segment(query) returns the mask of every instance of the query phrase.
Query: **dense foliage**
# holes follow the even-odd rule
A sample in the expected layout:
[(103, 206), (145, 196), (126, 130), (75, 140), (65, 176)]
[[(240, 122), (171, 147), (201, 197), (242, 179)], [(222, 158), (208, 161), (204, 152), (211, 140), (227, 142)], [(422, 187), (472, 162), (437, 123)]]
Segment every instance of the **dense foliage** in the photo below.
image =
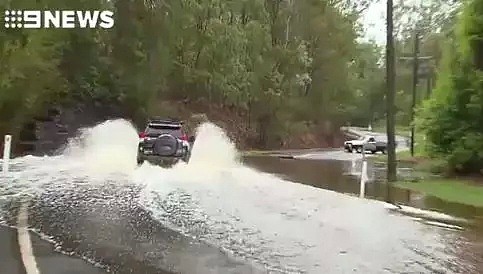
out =
[[(362, 1), (343, 1), (315, 0), (306, 1), (276, 0), (167, 0), (163, 1), (97, 0), (70, 2), (54, 0), (20, 0), (0, 4), (1, 9), (39, 9), (114, 10), (116, 24), (113, 29), (106, 30), (98, 29), (0, 30), (0, 132), (17, 131), (17, 127), (50, 105), (84, 101), (119, 105), (136, 121), (165, 110), (159, 109), (159, 102), (166, 100), (202, 101), (209, 105), (229, 106), (248, 113), (247, 123), (258, 130), (262, 143), (274, 135), (287, 135), (297, 123), (320, 125), (330, 121), (335, 126), (360, 115), (356, 108), (357, 89), (353, 76), (359, 73), (364, 61), (359, 61), (359, 48), (364, 55), (371, 50), (369, 46), (357, 46), (356, 39), (360, 35), (357, 19), (366, 2)], [(370, 66), (374, 67), (374, 56), (369, 56)]]
[(448, 163), (451, 170), (459, 172), (480, 172), (483, 168), (483, 44), (483, 0), (471, 0), (465, 4), (456, 25), (454, 33), (447, 43), (438, 78), (438, 84), (431, 97), (424, 105), (419, 114), (419, 123), (427, 138), (427, 145), (426, 149), (430, 156), (437, 157), (443, 157)]

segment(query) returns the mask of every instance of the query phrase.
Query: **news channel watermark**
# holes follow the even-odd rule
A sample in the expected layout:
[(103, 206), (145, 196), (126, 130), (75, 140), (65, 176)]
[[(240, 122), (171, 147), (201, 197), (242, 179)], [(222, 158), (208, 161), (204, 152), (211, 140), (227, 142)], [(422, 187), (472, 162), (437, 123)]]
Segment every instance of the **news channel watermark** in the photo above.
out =
[(50, 29), (54, 28), (67, 29), (72, 29), (79, 28), (83, 29), (90, 28), (96, 28), (109, 29), (114, 26), (114, 13), (108, 10), (98, 11), (100, 10), (88, 11), (58, 10), (4, 10), (4, 27), (7, 29)]

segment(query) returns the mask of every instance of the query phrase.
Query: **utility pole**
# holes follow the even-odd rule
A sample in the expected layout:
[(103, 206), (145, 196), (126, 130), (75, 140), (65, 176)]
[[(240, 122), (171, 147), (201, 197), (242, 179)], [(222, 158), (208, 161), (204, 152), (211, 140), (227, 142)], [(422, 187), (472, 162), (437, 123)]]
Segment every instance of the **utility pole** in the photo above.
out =
[[(430, 95), (433, 87), (433, 70), (434, 65), (431, 64), (432, 59), (433, 61), (433, 56), (418, 56), (417, 59), (418, 64), (417, 65), (418, 75), (418, 79), (426, 79), (427, 81), (427, 89), (426, 98), (429, 98)], [(410, 57), (398, 57), (399, 60), (403, 61), (407, 61), (414, 62), (414, 56)], [(420, 46), (420, 42), (419, 40), (419, 44)], [(414, 55), (414, 53), (411, 54)]]
[[(387, 34), (386, 41), (386, 83), (387, 87), (386, 104), (386, 126), (388, 143), (387, 148), (388, 157), (387, 166), (387, 177), (388, 183), (395, 182), (397, 179), (397, 170), (395, 150), (395, 72), (395, 55), (393, 31), (394, 28), (393, 23), (393, 0), (387, 0), (387, 4), (386, 8), (387, 12), (386, 23), (387, 26), (386, 30)], [(390, 194), (390, 186), (388, 185), (387, 189), (388, 193), (386, 198), (389, 203), (391, 199)]]
[(411, 156), (414, 156), (414, 140), (415, 130), (414, 119), (415, 113), (416, 95), (418, 80), (418, 68), (419, 64), (418, 60), (419, 44), (419, 32), (416, 28), (414, 35), (414, 46), (413, 67), (413, 79), (412, 94), (411, 115), (411, 137), (410, 150)]

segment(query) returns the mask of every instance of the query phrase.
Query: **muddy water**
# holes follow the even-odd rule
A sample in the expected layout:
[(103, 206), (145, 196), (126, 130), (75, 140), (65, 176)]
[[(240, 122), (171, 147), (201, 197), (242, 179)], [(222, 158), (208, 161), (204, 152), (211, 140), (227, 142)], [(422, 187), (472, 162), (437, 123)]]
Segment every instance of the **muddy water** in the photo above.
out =
[[(244, 159), (246, 164), (265, 172), (271, 173), (298, 183), (310, 185), (316, 187), (352, 195), (359, 195), (360, 191), (359, 178), (361, 167), (360, 161), (353, 163), (350, 161), (328, 160), (301, 160), (285, 159), (277, 157), (248, 157)], [(479, 219), (479, 217), (483, 217), (483, 208), (478, 208), (471, 206), (444, 201), (436, 197), (422, 195), (421, 193), (395, 187), (390, 187), (390, 194), (391, 201), (418, 208), (434, 210), (463, 218)], [(383, 200), (387, 200), (388, 184), (375, 182), (379, 179), (383, 178), (385, 170), (368, 161), (368, 172), (370, 180), (365, 189), (365, 196), (372, 199)], [(410, 173), (409, 169), (402, 169), (400, 173)]]

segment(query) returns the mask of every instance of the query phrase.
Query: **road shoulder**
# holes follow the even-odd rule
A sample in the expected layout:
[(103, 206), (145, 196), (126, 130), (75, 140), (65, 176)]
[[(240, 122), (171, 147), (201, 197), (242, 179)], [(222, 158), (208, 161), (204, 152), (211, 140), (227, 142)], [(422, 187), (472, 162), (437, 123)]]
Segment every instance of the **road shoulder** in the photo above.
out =
[[(41, 239), (36, 233), (29, 232), (35, 258), (40, 273), (55, 274), (96, 274), (107, 273), (102, 269), (98, 268), (79, 258), (65, 255), (55, 251), (54, 245)], [(0, 273), (17, 274), (27, 274), (23, 264), (17, 237), (17, 229), (1, 225), (0, 226)]]
[(18, 274), (24, 274), (26, 273), (22, 263), (21, 256), (18, 244), (17, 237), (17, 230), (6, 226), (0, 225), (0, 263), (1, 261), (0, 270), (1, 273)]
[(31, 232), (30, 235), (35, 256), (40, 273), (57, 274), (96, 274), (107, 273), (102, 269), (97, 267), (80, 258), (65, 255), (55, 251), (54, 245), (42, 239), (36, 234)]

